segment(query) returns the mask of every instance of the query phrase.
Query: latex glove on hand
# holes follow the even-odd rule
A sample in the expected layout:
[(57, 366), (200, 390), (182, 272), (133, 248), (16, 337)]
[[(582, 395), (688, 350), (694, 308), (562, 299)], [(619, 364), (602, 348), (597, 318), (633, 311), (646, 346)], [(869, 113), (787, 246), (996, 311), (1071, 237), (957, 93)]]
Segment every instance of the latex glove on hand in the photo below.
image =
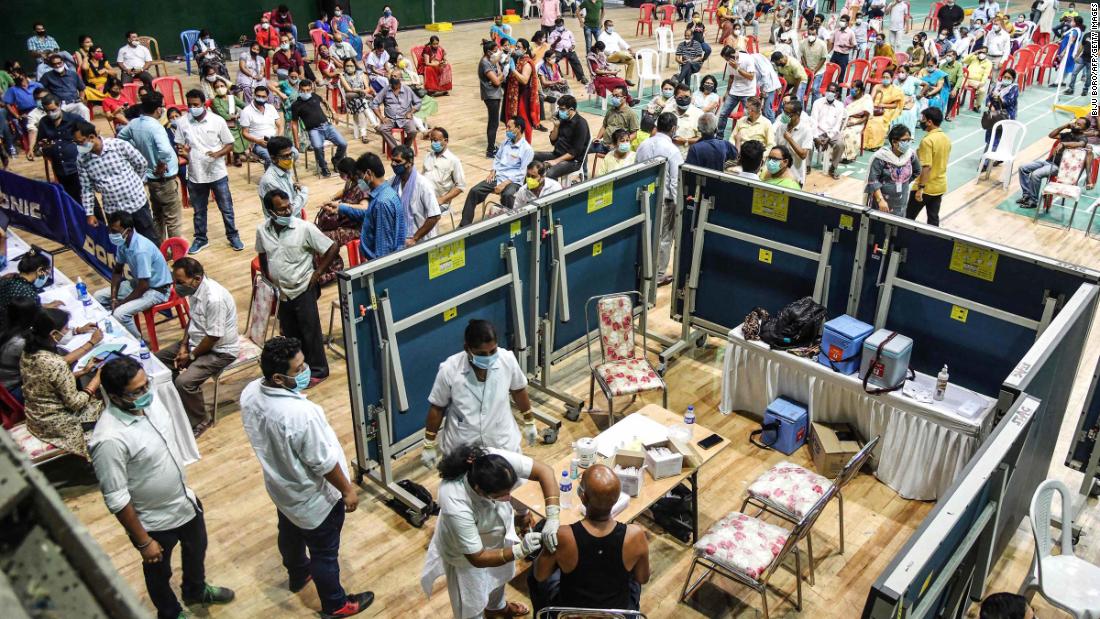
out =
[(538, 437), (537, 427), (533, 419), (522, 422), (522, 434), (529, 447), (535, 445)]
[(514, 559), (518, 559), (522, 557), (526, 557), (538, 551), (542, 547), (541, 540), (542, 534), (536, 532), (532, 532), (524, 535), (520, 542), (513, 545), (512, 550)]
[(430, 469), (435, 467), (438, 460), (438, 454), (435, 443), (434, 441), (425, 440), (421, 452), (421, 461), (424, 466)]
[(555, 553), (558, 545), (557, 533), (559, 526), (559, 521), (560, 507), (556, 505), (547, 505), (547, 516), (541, 534), (541, 546), (551, 553)]

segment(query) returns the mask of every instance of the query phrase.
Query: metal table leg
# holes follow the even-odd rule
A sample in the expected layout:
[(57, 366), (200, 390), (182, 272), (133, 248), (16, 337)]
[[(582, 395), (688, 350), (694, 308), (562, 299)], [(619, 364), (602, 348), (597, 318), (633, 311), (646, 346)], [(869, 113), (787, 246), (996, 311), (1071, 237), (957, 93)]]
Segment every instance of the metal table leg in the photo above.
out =
[(692, 498), (692, 544), (696, 543), (699, 537), (698, 526), (698, 489), (697, 474), (697, 470), (690, 475), (689, 480)]

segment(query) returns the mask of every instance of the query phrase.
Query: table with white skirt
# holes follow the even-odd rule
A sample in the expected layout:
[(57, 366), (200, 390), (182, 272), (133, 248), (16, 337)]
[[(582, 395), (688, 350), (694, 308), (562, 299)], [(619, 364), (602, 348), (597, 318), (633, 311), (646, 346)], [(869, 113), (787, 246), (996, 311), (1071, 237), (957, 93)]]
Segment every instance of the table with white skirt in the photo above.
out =
[(772, 349), (765, 342), (745, 340), (739, 326), (729, 331), (725, 357), (720, 411), (724, 414), (742, 411), (762, 416), (769, 403), (781, 396), (807, 404), (810, 422), (849, 423), (865, 441), (876, 435), (882, 436), (871, 459), (877, 478), (907, 499), (934, 500), (943, 495), (979, 448), (992, 427), (995, 400), (957, 385), (949, 384), (943, 400), (935, 401), (928, 397), (934, 391), (936, 378), (919, 373), (900, 390), (878, 395), (865, 393), (859, 374), (843, 375), (811, 359)]
[[(103, 332), (102, 344), (118, 343), (125, 346), (122, 352), (135, 358), (139, 357), (141, 342), (134, 337), (101, 305), (92, 296), (91, 306), (86, 309), (78, 299), (74, 282), (55, 266), (53, 274), (53, 282), (42, 290), (39, 296), (42, 305), (58, 300), (64, 303), (62, 309), (70, 314), (70, 327), (74, 328), (95, 322)], [(187, 415), (174, 384), (171, 370), (152, 354), (142, 364), (154, 386), (155, 396), (168, 412), (172, 422), (177, 444), (186, 465), (199, 460), (200, 456)], [(30, 246), (9, 228), (7, 246), (8, 264), (0, 271), (0, 275), (16, 273), (18, 259), (30, 250)], [(89, 334), (75, 335), (68, 345), (72, 347), (80, 346), (88, 340)], [(111, 322), (111, 334), (106, 331), (106, 322)], [(94, 291), (94, 287), (89, 287), (89, 297)]]

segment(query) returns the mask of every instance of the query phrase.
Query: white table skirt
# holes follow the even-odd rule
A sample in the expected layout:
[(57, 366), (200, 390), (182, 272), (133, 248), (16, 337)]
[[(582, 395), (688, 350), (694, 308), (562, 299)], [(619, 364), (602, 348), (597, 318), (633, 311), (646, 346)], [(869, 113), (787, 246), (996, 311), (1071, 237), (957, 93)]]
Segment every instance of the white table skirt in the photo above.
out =
[[(991, 428), (995, 400), (950, 383), (943, 402), (922, 403), (902, 394), (901, 390), (876, 396), (866, 393), (856, 375), (847, 376), (837, 373), (813, 360), (774, 350), (762, 342), (744, 340), (739, 326), (730, 331), (726, 350), (720, 411), (725, 414), (740, 410), (762, 416), (768, 404), (778, 397), (784, 396), (807, 404), (811, 421), (849, 423), (865, 440), (877, 435), (882, 437), (872, 458), (876, 476), (906, 499), (935, 500), (945, 492), (978, 449)], [(906, 384), (931, 391), (936, 378), (918, 373), (916, 380)]]
[[(75, 283), (66, 275), (55, 267), (53, 284), (42, 291), (40, 298), (43, 304), (60, 299), (64, 304), (64, 308), (70, 315), (71, 327), (77, 327), (95, 321), (103, 330), (106, 319), (112, 322), (113, 334), (104, 333), (103, 343), (122, 343), (126, 345), (124, 352), (137, 358), (141, 344), (93, 298), (91, 310), (86, 314), (82, 305), (76, 300)], [(200, 460), (200, 456), (189, 421), (174, 383), (171, 370), (152, 354), (144, 365), (155, 390), (155, 396), (169, 412), (178, 448), (186, 465)], [(12, 260), (29, 251), (29, 245), (9, 228), (7, 248), (9, 262), (0, 274), (14, 273), (17, 269)], [(94, 286), (89, 288), (89, 296), (94, 292)]]

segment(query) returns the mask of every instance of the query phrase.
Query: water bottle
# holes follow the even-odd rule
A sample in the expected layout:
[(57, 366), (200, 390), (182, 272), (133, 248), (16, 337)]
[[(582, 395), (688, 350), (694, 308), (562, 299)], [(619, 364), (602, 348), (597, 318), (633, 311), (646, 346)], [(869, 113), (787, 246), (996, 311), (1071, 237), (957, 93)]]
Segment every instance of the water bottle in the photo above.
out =
[(561, 481), (559, 486), (560, 494), (560, 505), (562, 510), (572, 508), (572, 481), (570, 478), (568, 470), (563, 470), (561, 477)]
[(936, 382), (936, 386), (934, 394), (934, 400), (941, 401), (944, 399), (949, 379), (948, 366), (945, 364), (937, 376)]
[(142, 366), (148, 371), (149, 368), (150, 358), (151, 357), (150, 352), (145, 342), (141, 340), (139, 351), (139, 359)]
[(88, 293), (86, 284), (83, 282), (81, 277), (78, 277), (75, 286), (78, 300), (81, 302), (85, 320), (88, 316), (92, 309), (92, 298)]
[(688, 406), (687, 410), (684, 416), (684, 424), (689, 426), (695, 424), (695, 417), (694, 406)]

